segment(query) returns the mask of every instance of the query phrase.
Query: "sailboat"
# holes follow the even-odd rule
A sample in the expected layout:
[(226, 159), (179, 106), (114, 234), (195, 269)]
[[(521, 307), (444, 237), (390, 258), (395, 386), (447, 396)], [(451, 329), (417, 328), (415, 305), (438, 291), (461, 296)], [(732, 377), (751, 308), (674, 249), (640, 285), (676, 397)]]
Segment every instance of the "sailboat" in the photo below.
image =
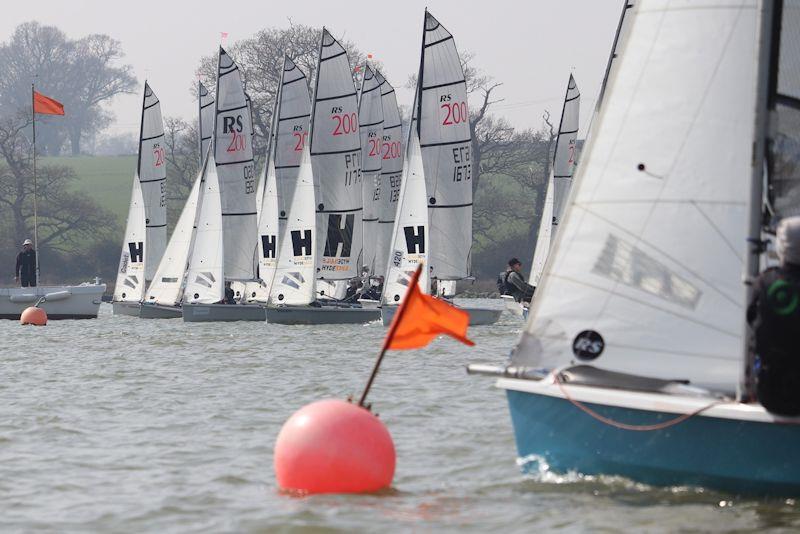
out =
[[(579, 128), (580, 93), (572, 74), (570, 74), (565, 95), (556, 141), (553, 163), (546, 187), (546, 193), (535, 246), (528, 283), (534, 287), (538, 287), (551, 244), (561, 218), (571, 186), (576, 160), (577, 135)], [(523, 303), (519, 303), (510, 295), (502, 295), (506, 309), (515, 315), (522, 316), (527, 314), (528, 308)]]
[[(287, 252), (287, 258), (279, 257), (279, 266), (272, 292), (274, 296), (267, 311), (267, 321), (285, 324), (317, 324), (364, 323), (378, 319), (380, 311), (355, 305), (340, 305), (336, 298), (336, 285), (358, 276), (358, 264), (362, 249), (362, 209), (361, 150), (357, 106), (357, 95), (346, 51), (327, 29), (323, 28), (311, 115), (311, 132), (308, 152), (314, 189), (313, 200), (303, 180), (309, 179), (309, 169), (304, 169), (301, 161), (300, 175), (288, 215), (287, 227), (280, 254)], [(308, 233), (306, 214), (309, 202), (316, 210), (315, 232)], [(310, 280), (306, 277), (309, 257), (314, 260), (316, 270)], [(314, 251), (310, 256), (306, 247), (309, 241), (313, 242)], [(302, 266), (302, 270), (285, 270), (292, 266)]]
[(153, 278), (165, 249), (167, 241), (166, 216), (166, 156), (163, 123), (159, 100), (147, 82), (145, 82), (142, 109), (137, 164), (128, 217), (112, 304), (114, 315), (139, 316), (139, 309), (146, 287)]
[(182, 318), (181, 304), (188, 262), (194, 240), (204, 172), (205, 157), (208, 153), (212, 135), (213, 119), (213, 98), (202, 83), (198, 81), (198, 149), (200, 168), (166, 248), (152, 281), (148, 287), (139, 312), (140, 318)]
[[(420, 145), (425, 178), (428, 212), (427, 274), (437, 283), (437, 295), (443, 298), (454, 297), (455, 281), (470, 278), (472, 235), (472, 182), (471, 149), (472, 141), (469, 120), (466, 82), (453, 36), (426, 9), (423, 28), (422, 49), (415, 99), (414, 112), (418, 119), (415, 123)], [(497, 321), (502, 310), (485, 308), (469, 307), (464, 309), (469, 312), (471, 325), (491, 324)], [(390, 323), (396, 309), (395, 305), (384, 305), (382, 309), (382, 318), (385, 325)]]
[[(207, 168), (206, 179), (215, 174), (217, 184), (206, 184), (202, 201), (182, 309), (183, 319), (188, 322), (225, 321), (263, 321), (265, 316), (263, 307), (257, 304), (244, 304), (244, 296), (239, 296), (236, 304), (223, 304), (226, 281), (245, 284), (256, 279), (254, 260), (257, 241), (256, 182), (252, 143), (252, 120), (239, 69), (234, 61), (221, 46), (219, 51), (214, 126), (214, 133), (208, 167), (213, 161), (215, 173)], [(220, 206), (221, 232), (217, 232), (216, 203)], [(217, 262), (216, 253), (221, 253), (221, 272), (217, 272)], [(203, 281), (211, 286), (202, 291), (196, 286)], [(214, 277), (214, 281), (203, 279), (208, 271)], [(220, 243), (207, 243), (214, 236)], [(205, 221), (205, 229), (201, 228), (201, 221)], [(196, 291), (189, 291), (190, 284)], [(208, 261), (212, 265), (206, 270)]]
[(381, 88), (381, 81), (371, 67), (366, 63), (363, 70), (363, 77), (358, 100), (358, 115), (362, 160), (361, 174), (362, 178), (363, 227), (363, 241), (362, 264), (368, 271), (370, 277), (374, 277), (378, 272), (376, 266), (378, 253), (377, 246), (380, 201), (383, 146), (383, 129), (384, 121)]
[(506, 390), (519, 457), (526, 471), (575, 472), (590, 475), (619, 475), (647, 484), (704, 486), (738, 493), (794, 496), (800, 493), (800, 465), (795, 457), (800, 441), (800, 420), (771, 415), (754, 398), (745, 308), (749, 284), (763, 259), (764, 179), (770, 186), (785, 177), (766, 155), (782, 132), (797, 137), (797, 123), (784, 119), (800, 107), (793, 55), (784, 45), (797, 37), (796, 15), (781, 0), (749, 0), (735, 4), (713, 0), (692, 3), (691, 9), (657, 0), (639, 0), (627, 6), (618, 48), (559, 229), (525, 328), (507, 367), (471, 366), (470, 371), (498, 375), (497, 387)]

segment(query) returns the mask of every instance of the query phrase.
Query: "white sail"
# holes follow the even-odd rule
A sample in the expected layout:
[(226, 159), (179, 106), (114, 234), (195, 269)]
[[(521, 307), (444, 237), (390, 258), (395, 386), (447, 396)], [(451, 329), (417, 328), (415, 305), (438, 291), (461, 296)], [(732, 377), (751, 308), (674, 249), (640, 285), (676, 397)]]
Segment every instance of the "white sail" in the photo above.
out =
[(343, 280), (359, 276), (358, 263), (362, 248), (362, 208), (361, 149), (359, 136), (357, 95), (346, 51), (327, 30), (323, 29), (312, 110), (312, 124), (310, 153), (315, 182), (318, 186), (317, 204), (318, 258), (318, 278), (330, 280)]
[(383, 146), (383, 127), (384, 123), (381, 87), (383, 81), (370, 66), (366, 65), (359, 96), (358, 114), (362, 156), (363, 252), (362, 265), (368, 267), (370, 275), (383, 274), (383, 271), (378, 271), (376, 265), (379, 212), (381, 205), (381, 181)]
[(213, 97), (202, 83), (198, 81), (198, 142), (200, 165), (202, 167), (204, 159), (208, 153), (208, 148), (212, 141), (214, 129), (214, 118), (215, 110)]
[(147, 249), (145, 268), (145, 279), (151, 281), (165, 249), (167, 240), (166, 199), (166, 158), (163, 123), (159, 100), (146, 81), (145, 83), (138, 153), (138, 173), (144, 202), (146, 222), (146, 234), (145, 245)]
[(220, 47), (216, 97), (215, 137), (213, 149), (217, 167), (221, 197), (225, 259), (224, 266), (224, 279), (244, 281), (254, 279), (254, 258), (257, 239), (256, 184), (252, 146), (252, 123), (238, 66), (224, 50)]
[(295, 187), (291, 194), (292, 201), (288, 209), (288, 214), (285, 227), (279, 238), (280, 249), (276, 271), (271, 289), (270, 304), (306, 305), (315, 300), (316, 245), (315, 240), (316, 231), (315, 194), (314, 181), (308, 146), (304, 148)]
[(197, 176), (171, 236), (164, 254), (153, 279), (146, 292), (144, 301), (167, 306), (174, 306), (182, 300), (184, 279), (193, 241), (195, 224), (197, 217), (204, 169), (202, 167)]
[(403, 157), (405, 152), (402, 141), (402, 123), (394, 89), (378, 70), (376, 76), (381, 84), (382, 112), (384, 117), (382, 155), (382, 165), (378, 213), (379, 217), (376, 244), (375, 274), (385, 275), (392, 239), (403, 170)]
[(545, 199), (541, 216), (539, 223), (539, 228), (530, 271), (528, 284), (537, 287), (541, 278), (550, 249), (553, 226), (554, 192), (554, 182), (552, 174), (548, 180)]
[(121, 253), (114, 293), (114, 301), (140, 302), (144, 293), (145, 285), (145, 269), (146, 251), (145, 247), (146, 239), (145, 209), (140, 180), (135, 176), (133, 185), (123, 245)]
[(279, 238), (278, 199), (274, 162), (271, 158), (267, 164), (266, 171), (262, 177), (264, 184), (264, 196), (259, 220), (258, 235), (258, 273), (260, 281), (247, 283), (247, 300), (267, 303), (277, 266), (277, 257), (279, 249)]
[(552, 171), (554, 188), (553, 203), (553, 223), (556, 227), (562, 216), (571, 185), (576, 162), (577, 148), (577, 137), (579, 126), (580, 93), (574, 78), (570, 75), (567, 87), (557, 138)]
[(719, 0), (675, 4), (664, 0), (641, 0), (627, 15), (630, 30), (615, 62), (601, 108), (582, 158), (565, 214), (532, 307), (530, 320), (513, 357), (516, 364), (550, 368), (577, 360), (608, 369), (661, 378), (686, 379), (698, 385), (732, 392), (738, 383), (742, 356), (745, 307), (742, 275), (745, 252), (754, 122), (758, 27), (757, 0), (734, 3)]
[[(427, 258), (428, 214), (426, 198), (426, 187), (421, 150), (416, 131), (412, 126), (400, 190), (397, 213), (382, 300), (384, 304), (401, 304), (411, 279), (419, 264), (425, 262)], [(427, 266), (423, 270), (418, 283), (423, 293), (428, 293), (430, 286)]]
[(208, 155), (209, 160), (205, 166), (202, 182), (200, 206), (185, 287), (183, 301), (189, 303), (218, 303), (224, 298), (224, 275), (223, 218), (222, 214), (220, 185), (213, 150)]
[(453, 37), (431, 14), (426, 11), (422, 55), (418, 83), (420, 97), (417, 101), (419, 118), (418, 131), (427, 186), (430, 230), (429, 264), (431, 277), (447, 280), (460, 279), (470, 276), (470, 254), (472, 243), (472, 224), (471, 135), (465, 78)]

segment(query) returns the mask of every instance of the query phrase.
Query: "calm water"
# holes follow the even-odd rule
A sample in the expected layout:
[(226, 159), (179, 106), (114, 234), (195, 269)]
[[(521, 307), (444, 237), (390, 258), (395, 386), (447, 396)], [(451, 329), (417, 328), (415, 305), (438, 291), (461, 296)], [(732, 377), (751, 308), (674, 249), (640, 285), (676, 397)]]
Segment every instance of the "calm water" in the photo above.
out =
[(471, 328), (474, 349), (443, 338), (421, 351), (390, 353), (369, 397), (394, 436), (399, 461), (392, 491), (380, 495), (289, 497), (276, 491), (272, 466), (272, 447), (281, 425), (293, 411), (313, 400), (357, 394), (365, 382), (384, 333), (383, 326), (293, 327), (251, 323), (202, 325), (173, 320), (149, 321), (113, 316), (105, 303), (98, 321), (54, 321), (44, 328), (22, 327), (11, 321), (0, 321), (0, 527), (3, 532), (40, 530), (63, 531), (255, 532), (266, 531), (310, 532), (324, 529), (344, 531), (530, 531), (534, 529), (593, 530), (746, 530), (772, 528), (790, 531), (800, 528), (800, 506), (791, 501), (757, 501), (683, 488), (653, 489), (614, 479), (589, 480), (576, 476), (522, 477), (515, 463), (515, 450), (505, 398), (489, 378), (466, 376), (464, 366), (468, 362), (502, 361), (514, 343), (522, 322), (506, 315), (499, 326)]

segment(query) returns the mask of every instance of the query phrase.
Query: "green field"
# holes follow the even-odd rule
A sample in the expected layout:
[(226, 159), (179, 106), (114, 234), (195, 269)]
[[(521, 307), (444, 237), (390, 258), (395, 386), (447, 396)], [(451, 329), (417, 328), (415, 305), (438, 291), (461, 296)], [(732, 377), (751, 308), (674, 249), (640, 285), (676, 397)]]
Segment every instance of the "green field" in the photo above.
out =
[(116, 215), (120, 226), (124, 228), (129, 204), (133, 177), (136, 170), (136, 156), (123, 156), (93, 157), (92, 156), (44, 158), (37, 160), (44, 164), (64, 165), (73, 168), (77, 177), (72, 186), (74, 190), (84, 192), (99, 204)]

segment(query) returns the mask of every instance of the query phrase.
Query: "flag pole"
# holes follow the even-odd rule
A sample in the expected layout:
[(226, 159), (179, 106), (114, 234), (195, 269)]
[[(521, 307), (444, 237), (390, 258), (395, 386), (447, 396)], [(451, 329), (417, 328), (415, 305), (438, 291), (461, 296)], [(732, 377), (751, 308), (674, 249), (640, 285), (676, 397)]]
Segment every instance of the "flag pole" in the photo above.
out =
[(33, 201), (34, 223), (34, 241), (35, 263), (35, 277), (37, 288), (39, 285), (39, 260), (38, 237), (37, 194), (36, 152), (35, 103), (35, 86), (33, 81), (31, 84), (31, 99), (32, 121), (32, 155), (33, 183)]
[[(368, 394), (382, 362), (384, 356), (389, 347), (404, 314), (406, 310), (406, 299), (399, 307), (393, 319), (379, 355), (377, 359), (358, 403), (359, 407), (364, 407), (366, 398)], [(420, 263), (409, 284), (409, 290), (417, 284), (421, 274), (424, 264)]]

